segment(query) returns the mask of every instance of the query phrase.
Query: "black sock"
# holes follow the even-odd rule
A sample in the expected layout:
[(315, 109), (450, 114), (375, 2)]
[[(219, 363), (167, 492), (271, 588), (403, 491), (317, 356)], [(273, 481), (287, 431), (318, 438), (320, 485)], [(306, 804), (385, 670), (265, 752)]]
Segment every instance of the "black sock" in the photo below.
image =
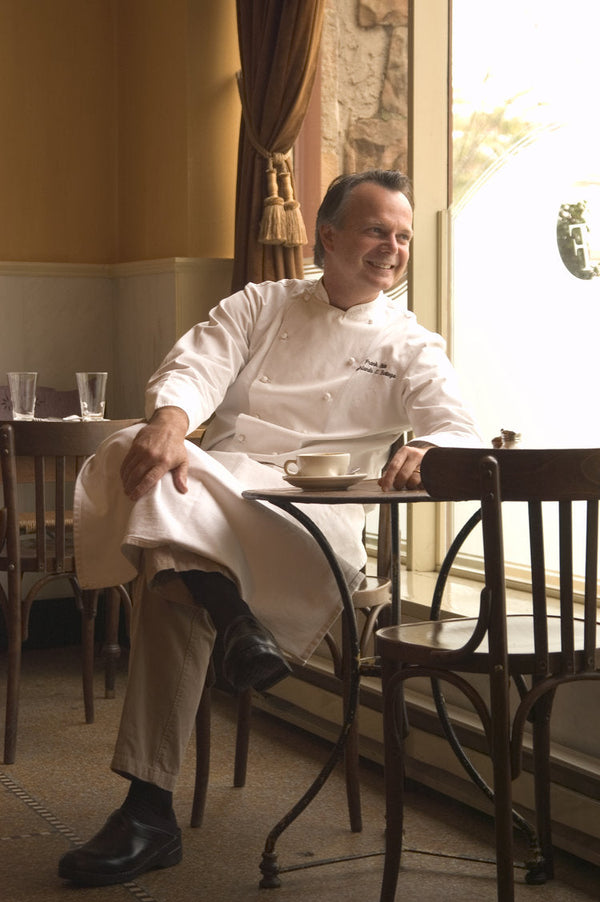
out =
[(222, 635), (230, 623), (239, 616), (252, 616), (250, 609), (240, 596), (236, 586), (232, 581), (219, 572), (193, 571), (181, 572), (181, 577), (195, 600), (206, 609), (212, 620), (217, 633)]
[(135, 818), (147, 825), (159, 827), (163, 829), (176, 828), (177, 824), (173, 807), (173, 793), (154, 784), (140, 780), (132, 777), (128, 794), (122, 807)]

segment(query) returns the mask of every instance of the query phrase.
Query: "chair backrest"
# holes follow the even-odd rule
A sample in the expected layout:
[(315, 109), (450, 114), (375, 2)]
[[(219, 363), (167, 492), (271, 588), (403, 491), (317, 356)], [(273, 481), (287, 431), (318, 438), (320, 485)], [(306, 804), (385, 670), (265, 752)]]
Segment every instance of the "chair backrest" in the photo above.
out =
[[(0, 425), (0, 455), (6, 528), (6, 554), (0, 557), (0, 570), (12, 572), (16, 566), (21, 571), (39, 572), (50, 571), (59, 573), (72, 571), (74, 567), (72, 543), (68, 542), (68, 533), (72, 524), (72, 498), (74, 481), (84, 460), (94, 453), (102, 441), (115, 432), (138, 421), (133, 420), (63, 422), (43, 421), (17, 421)], [(19, 502), (19, 486), (29, 482), (33, 487), (32, 511)], [(24, 533), (31, 535), (31, 541), (24, 547), (20, 536)]]
[[(50, 387), (37, 385), (36, 390), (36, 398), (35, 417), (44, 418), (52, 417), (61, 418), (80, 414), (79, 396), (77, 388), (70, 390), (61, 390)], [(0, 419), (12, 420), (12, 404), (8, 385), (0, 385)]]
[[(426, 453), (421, 466), (421, 478), (426, 489), (433, 497), (445, 500), (479, 500), (481, 504), (484, 548), (486, 590), (482, 594), (482, 616), (488, 619), (490, 651), (498, 666), (504, 666), (506, 651), (506, 613), (502, 502), (522, 501), (528, 504), (532, 594), (533, 636), (536, 653), (535, 673), (544, 678), (551, 673), (566, 675), (595, 671), (600, 665), (597, 649), (598, 583), (598, 501), (600, 497), (600, 449), (514, 450), (448, 449), (435, 448)], [(549, 617), (548, 606), (549, 589), (545, 564), (544, 523), (549, 513), (547, 502), (553, 501), (558, 509), (559, 580), (558, 587), (560, 616)], [(574, 586), (573, 537), (573, 503), (585, 502), (585, 560), (581, 602), (577, 604)]]
[(421, 468), (423, 484), (431, 496), (443, 500), (471, 500), (481, 498), (481, 468), (485, 459), (498, 462), (503, 500), (563, 500), (592, 499), (600, 497), (600, 449), (453, 449), (431, 448), (425, 456)]

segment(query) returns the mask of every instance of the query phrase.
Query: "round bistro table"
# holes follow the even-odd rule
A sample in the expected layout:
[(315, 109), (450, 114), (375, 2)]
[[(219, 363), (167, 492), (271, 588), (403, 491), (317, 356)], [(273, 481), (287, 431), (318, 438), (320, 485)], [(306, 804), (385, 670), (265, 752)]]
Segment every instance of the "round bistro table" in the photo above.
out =
[[(376, 479), (366, 479), (344, 490), (310, 490), (290, 487), (270, 490), (244, 490), (243, 497), (251, 501), (266, 502), (286, 512), (303, 525), (313, 537), (323, 552), (336, 581), (343, 607), (349, 639), (350, 664), (347, 702), (340, 734), (325, 764), (311, 785), (300, 799), (274, 827), (267, 837), (260, 867), (263, 876), (260, 882), (260, 888), (272, 888), (280, 886), (279, 873), (298, 869), (294, 867), (283, 868), (278, 865), (275, 845), (281, 835), (306, 808), (319, 792), (343, 754), (347, 738), (357, 712), (361, 670), (361, 665), (357, 624), (351, 593), (333, 549), (322, 532), (304, 510), (296, 505), (341, 505), (345, 504), (390, 505), (391, 533), (391, 569), (390, 574), (392, 591), (391, 619), (393, 624), (399, 623), (401, 610), (399, 505), (404, 504), (440, 501), (432, 498), (425, 490), (396, 490), (383, 492)], [(311, 862), (311, 867), (326, 862)]]

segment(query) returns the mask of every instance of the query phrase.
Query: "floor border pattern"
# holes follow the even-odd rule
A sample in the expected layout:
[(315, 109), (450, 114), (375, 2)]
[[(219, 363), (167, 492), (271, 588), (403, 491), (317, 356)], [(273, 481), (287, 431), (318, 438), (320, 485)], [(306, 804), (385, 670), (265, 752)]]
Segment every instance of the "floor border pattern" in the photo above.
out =
[[(0, 784), (7, 791), (16, 797), (23, 803), (30, 808), (53, 828), (52, 831), (42, 831), (26, 835), (28, 836), (45, 836), (58, 833), (68, 838), (71, 843), (76, 846), (83, 846), (83, 841), (71, 828), (66, 825), (41, 803), (29, 794), (23, 787), (7, 774), (0, 770)], [(141, 902), (157, 902), (156, 898), (134, 882), (121, 884), (131, 894)], [(27, 838), (23, 836), (7, 836), (0, 837), (0, 841), (7, 841)]]

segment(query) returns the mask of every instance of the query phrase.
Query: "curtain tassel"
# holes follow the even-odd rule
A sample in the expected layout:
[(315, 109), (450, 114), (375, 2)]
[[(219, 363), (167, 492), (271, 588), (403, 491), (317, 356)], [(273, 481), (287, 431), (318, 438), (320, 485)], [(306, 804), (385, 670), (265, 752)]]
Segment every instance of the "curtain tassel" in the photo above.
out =
[(305, 226), (302, 215), (299, 202), (295, 199), (289, 171), (285, 171), (279, 173), (280, 187), (280, 192), (283, 197), (284, 202), (283, 206), (285, 223), (285, 239), (284, 243), (286, 247), (296, 247), (301, 246), (307, 243), (307, 238)]
[(271, 161), (267, 173), (267, 194), (263, 204), (263, 213), (260, 225), (258, 240), (261, 244), (272, 245), (282, 245), (286, 238), (284, 215), (284, 200), (278, 195), (277, 173)]
[(286, 235), (285, 246), (290, 247), (302, 246), (307, 243), (307, 236), (305, 226), (301, 212), (299, 202), (295, 200), (284, 201), (285, 227)]

